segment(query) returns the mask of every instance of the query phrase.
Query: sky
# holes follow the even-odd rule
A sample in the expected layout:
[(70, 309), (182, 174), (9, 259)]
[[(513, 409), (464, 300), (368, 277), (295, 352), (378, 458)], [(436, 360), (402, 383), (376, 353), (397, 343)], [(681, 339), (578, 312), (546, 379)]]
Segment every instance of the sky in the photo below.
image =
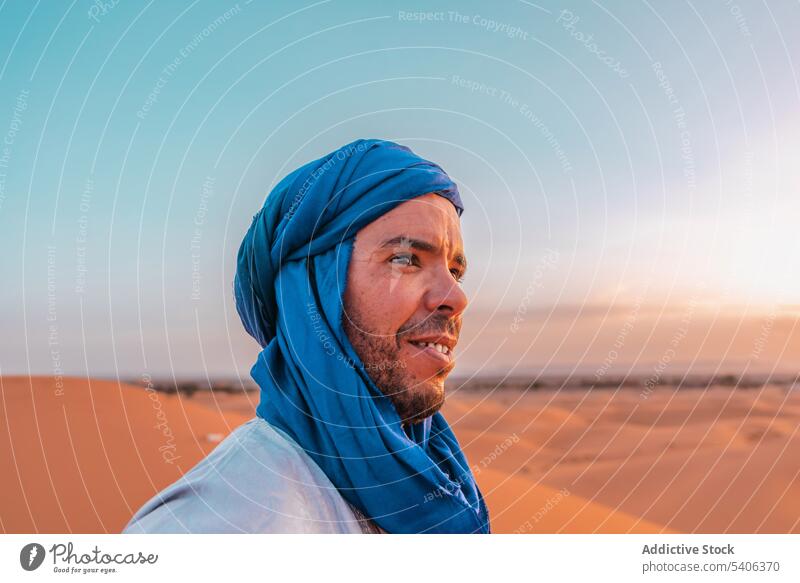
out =
[(667, 357), (674, 371), (698, 366), (795, 370), (800, 362), (800, 259), (797, 227), (800, 217), (800, 37), (800, 6), (795, 2), (467, 2), (128, 2), (34, 2), (11, 0), (0, 3), (0, 224), (4, 285), (0, 286), (0, 374), (246, 377), (259, 348), (240, 325), (231, 293), (236, 251), (249, 222), (274, 184), (294, 168), (359, 137), (399, 141), (440, 164), (458, 182), (466, 206), (461, 225), (471, 268), (464, 285), (470, 298), (457, 368), (462, 373), (574, 370), (614, 372), (657, 367)]

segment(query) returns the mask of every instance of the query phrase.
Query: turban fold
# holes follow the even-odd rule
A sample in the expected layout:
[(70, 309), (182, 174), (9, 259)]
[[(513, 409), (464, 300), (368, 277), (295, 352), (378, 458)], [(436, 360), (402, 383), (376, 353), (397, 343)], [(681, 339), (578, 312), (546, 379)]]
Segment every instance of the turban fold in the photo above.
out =
[(292, 172), (277, 184), (252, 222), (239, 249), (234, 286), (237, 309), (245, 327), (263, 348), (250, 372), (262, 391), (256, 414), (292, 437), (319, 466), (346, 500), (389, 533), (473, 533), (489, 531), (488, 511), (468, 464), (446, 420), (439, 412), (417, 424), (403, 426), (391, 400), (378, 389), (354, 350), (342, 326), (342, 300), (355, 234), (362, 228), (405, 201), (432, 192), (451, 200), (460, 216), (463, 208), (455, 183), (438, 165), (423, 159), (404, 146), (381, 140), (357, 140)]

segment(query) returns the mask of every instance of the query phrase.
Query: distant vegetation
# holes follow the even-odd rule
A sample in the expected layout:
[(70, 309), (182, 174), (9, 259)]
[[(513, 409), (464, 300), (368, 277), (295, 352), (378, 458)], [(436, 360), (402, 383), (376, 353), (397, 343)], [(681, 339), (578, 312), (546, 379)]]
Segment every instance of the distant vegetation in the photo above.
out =
[(447, 383), (449, 389), (461, 389), (471, 391), (488, 391), (500, 389), (530, 390), (579, 389), (618, 389), (622, 388), (639, 389), (646, 387), (666, 387), (692, 389), (702, 389), (715, 386), (742, 389), (757, 389), (766, 385), (790, 387), (795, 386), (800, 387), (800, 374), (776, 376), (762, 375), (704, 375), (662, 376), (637, 374), (623, 377), (590, 376), (580, 375), (525, 377), (479, 376), (455, 378), (449, 379)]
[[(449, 378), (447, 382), (448, 390), (454, 389), (471, 391), (516, 390), (524, 391), (568, 389), (636, 389), (662, 387), (689, 389), (703, 389), (716, 386), (740, 389), (757, 389), (767, 385), (791, 387), (796, 385), (800, 390), (800, 375), (769, 376), (724, 374), (720, 375), (709, 375), (661, 376), (636, 374), (622, 377), (574, 375), (556, 376), (482, 376)], [(171, 394), (179, 394), (190, 397), (199, 391), (209, 391), (221, 394), (241, 394), (258, 390), (257, 385), (251, 381), (225, 379), (219, 380), (159, 380), (153, 379), (150, 384), (156, 391)], [(140, 380), (135, 380), (131, 383), (144, 386)]]
[(137, 379), (132, 381), (132, 384), (143, 386), (150, 386), (156, 391), (168, 394), (180, 394), (191, 398), (197, 391), (211, 391), (215, 393), (228, 394), (241, 394), (259, 389), (255, 384), (249, 381), (231, 380), (205, 380), (201, 381), (193, 380), (161, 380), (153, 379), (148, 385)]

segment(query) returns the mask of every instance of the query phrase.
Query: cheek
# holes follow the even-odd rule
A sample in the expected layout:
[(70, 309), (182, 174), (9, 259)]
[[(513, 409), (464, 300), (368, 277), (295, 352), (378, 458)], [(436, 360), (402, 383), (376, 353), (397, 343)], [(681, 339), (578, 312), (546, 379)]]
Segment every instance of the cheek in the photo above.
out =
[(413, 318), (421, 309), (423, 296), (418, 285), (410, 276), (392, 278), (381, 283), (380, 300), (385, 311), (385, 317), (395, 323), (395, 330)]
[(358, 283), (358, 290), (348, 290), (354, 313), (358, 314), (363, 326), (374, 332), (394, 335), (402, 325), (409, 321), (419, 309), (421, 301), (418, 286), (414, 286), (406, 277), (388, 277), (384, 274), (371, 273), (372, 277), (367, 277)]

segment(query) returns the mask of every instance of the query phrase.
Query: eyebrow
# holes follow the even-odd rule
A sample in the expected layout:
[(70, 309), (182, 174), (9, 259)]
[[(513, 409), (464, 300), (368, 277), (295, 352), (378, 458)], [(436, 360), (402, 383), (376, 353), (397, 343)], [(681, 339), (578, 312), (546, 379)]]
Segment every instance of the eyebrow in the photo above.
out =
[[(426, 252), (436, 254), (440, 252), (440, 248), (436, 245), (424, 240), (413, 238), (405, 235), (401, 235), (385, 240), (380, 246), (380, 248), (392, 247), (397, 246), (401, 246)], [(467, 262), (466, 258), (463, 254), (459, 253), (452, 259), (462, 268), (462, 274), (466, 272), (467, 266)]]

